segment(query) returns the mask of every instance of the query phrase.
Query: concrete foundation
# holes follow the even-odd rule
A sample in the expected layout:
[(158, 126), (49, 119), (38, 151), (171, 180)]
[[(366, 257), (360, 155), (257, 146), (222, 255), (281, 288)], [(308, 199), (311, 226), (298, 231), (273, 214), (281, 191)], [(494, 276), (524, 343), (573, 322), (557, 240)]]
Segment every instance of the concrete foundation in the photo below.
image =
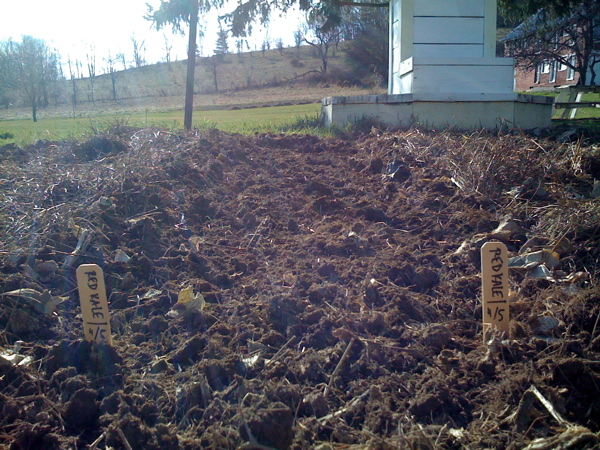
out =
[(344, 97), (329, 97), (322, 100), (322, 117), (326, 126), (341, 125), (367, 118), (373, 118), (390, 127), (406, 128), (417, 124), (426, 129), (493, 129), (517, 127), (524, 129), (542, 128), (550, 126), (553, 109), (553, 98), (512, 93), (498, 94), (469, 94), (463, 93), (435, 94), (413, 93), (408, 94)]
[(321, 104), (325, 125), (340, 125), (368, 117), (376, 119), (389, 127), (406, 127), (416, 124), (426, 128), (489, 129), (516, 127), (523, 129), (550, 127), (554, 101), (550, 98), (513, 93), (513, 58), (496, 58), (496, 0), (390, 0), (390, 39), (388, 95), (351, 97), (326, 97)]

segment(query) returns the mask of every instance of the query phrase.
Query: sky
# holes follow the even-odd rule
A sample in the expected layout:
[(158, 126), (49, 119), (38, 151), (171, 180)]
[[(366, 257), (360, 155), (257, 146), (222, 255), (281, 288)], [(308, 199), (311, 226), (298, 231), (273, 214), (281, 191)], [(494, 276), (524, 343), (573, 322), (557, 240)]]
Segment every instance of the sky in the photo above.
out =
[[(148, 64), (164, 60), (166, 54), (165, 39), (172, 45), (171, 60), (186, 60), (187, 38), (173, 33), (167, 28), (157, 32), (144, 17), (147, 12), (147, 2), (155, 7), (159, 6), (161, 0), (0, 0), (0, 41), (12, 40), (19, 41), (24, 34), (44, 40), (52, 48), (57, 49), (64, 63), (70, 58), (85, 63), (86, 54), (95, 53), (98, 69), (103, 73), (102, 66), (109, 53), (114, 57), (119, 53), (123, 53), (129, 64), (133, 63), (133, 49), (132, 36), (139, 42), (144, 42), (146, 50), (145, 57)], [(281, 38), (286, 46), (294, 45), (293, 33), (298, 27), (301, 21), (299, 13), (291, 13), (284, 17), (273, 16), (268, 34), (271, 41)], [(218, 13), (214, 12), (203, 18), (206, 25), (205, 37), (201, 43), (203, 56), (213, 54), (218, 26)], [(250, 43), (252, 50), (260, 48), (265, 38), (265, 31), (257, 24)], [(233, 53), (236, 49), (234, 40), (230, 38), (229, 47)]]

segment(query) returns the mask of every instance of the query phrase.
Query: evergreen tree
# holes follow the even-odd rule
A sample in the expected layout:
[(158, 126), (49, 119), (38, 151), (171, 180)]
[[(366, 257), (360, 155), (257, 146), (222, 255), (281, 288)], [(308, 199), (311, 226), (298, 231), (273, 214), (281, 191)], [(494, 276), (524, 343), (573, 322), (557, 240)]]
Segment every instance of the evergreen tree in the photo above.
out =
[(217, 34), (216, 47), (214, 53), (216, 55), (225, 55), (229, 53), (228, 36), (228, 32), (220, 26)]
[(184, 128), (188, 130), (191, 129), (192, 122), (195, 68), (198, 27), (198, 18), (200, 9), (207, 12), (213, 5), (210, 1), (198, 0), (161, 0), (161, 5), (156, 11), (148, 4), (148, 13), (146, 19), (152, 21), (158, 31), (167, 25), (171, 25), (173, 29), (182, 32), (182, 25), (189, 25), (188, 38), (188, 51), (184, 113)]

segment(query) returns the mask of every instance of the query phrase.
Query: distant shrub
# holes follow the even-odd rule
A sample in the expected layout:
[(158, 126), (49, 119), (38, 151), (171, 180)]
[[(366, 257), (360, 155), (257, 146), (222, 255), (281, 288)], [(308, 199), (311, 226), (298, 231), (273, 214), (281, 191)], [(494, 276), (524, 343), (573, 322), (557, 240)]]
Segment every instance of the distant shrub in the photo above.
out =
[(341, 86), (348, 87), (355, 86), (362, 87), (365, 83), (352, 71), (344, 70), (336, 67), (332, 67), (328, 72), (327, 77), (327, 81)]
[(288, 132), (292, 131), (297, 132), (308, 132), (316, 130), (314, 129), (324, 128), (323, 122), (321, 116), (318, 114), (314, 115), (306, 115), (303, 117), (298, 117), (294, 123), (288, 125), (281, 128), (281, 132)]
[(349, 44), (345, 50), (345, 58), (347, 62), (351, 67), (353, 72), (356, 76), (364, 79), (369, 78), (369, 84), (379, 83), (383, 85), (387, 84), (389, 51), (388, 44), (388, 35), (387, 26), (365, 26)]
[(311, 72), (306, 75), (305, 79), (308, 84), (317, 85), (337, 85), (346, 87), (355, 86), (363, 86), (364, 84), (355, 74), (349, 71), (333, 67), (332, 66), (326, 74), (316, 71)]
[(304, 63), (300, 60), (296, 58), (295, 58), (291, 60), (290, 63), (292, 67), (299, 68), (304, 67)]
[(374, 129), (380, 130), (384, 130), (388, 128), (381, 120), (373, 116), (367, 115), (363, 115), (347, 123), (345, 127), (345, 131), (352, 133), (366, 134), (370, 133)]

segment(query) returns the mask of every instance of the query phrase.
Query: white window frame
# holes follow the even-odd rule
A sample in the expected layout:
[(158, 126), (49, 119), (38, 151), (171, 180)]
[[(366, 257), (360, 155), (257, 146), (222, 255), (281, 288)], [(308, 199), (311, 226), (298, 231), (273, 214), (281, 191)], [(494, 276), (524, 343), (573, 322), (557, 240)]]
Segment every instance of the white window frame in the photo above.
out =
[(548, 61), (543, 61), (541, 64), (541, 73), (544, 74), (549, 73), (550, 71), (550, 66)]
[(559, 42), (559, 38), (558, 33), (556, 33), (553, 35), (552, 42), (552, 46), (553, 50), (557, 50), (558, 49), (560, 44)]
[(552, 61), (550, 62), (550, 66), (549, 73), (550, 71), (549, 78), (549, 83), (553, 83), (556, 82), (557, 68), (557, 63), (556, 61)]
[(542, 65), (538, 63), (539, 64), (536, 64), (534, 71), (534, 84), (539, 84), (540, 82), (540, 74)]
[[(574, 79), (575, 75), (575, 71), (573, 68), (569, 67), (568, 67), (566, 79), (569, 81), (575, 80)], [(575, 55), (571, 55), (569, 59), (569, 62), (574, 65), (575, 61)]]

